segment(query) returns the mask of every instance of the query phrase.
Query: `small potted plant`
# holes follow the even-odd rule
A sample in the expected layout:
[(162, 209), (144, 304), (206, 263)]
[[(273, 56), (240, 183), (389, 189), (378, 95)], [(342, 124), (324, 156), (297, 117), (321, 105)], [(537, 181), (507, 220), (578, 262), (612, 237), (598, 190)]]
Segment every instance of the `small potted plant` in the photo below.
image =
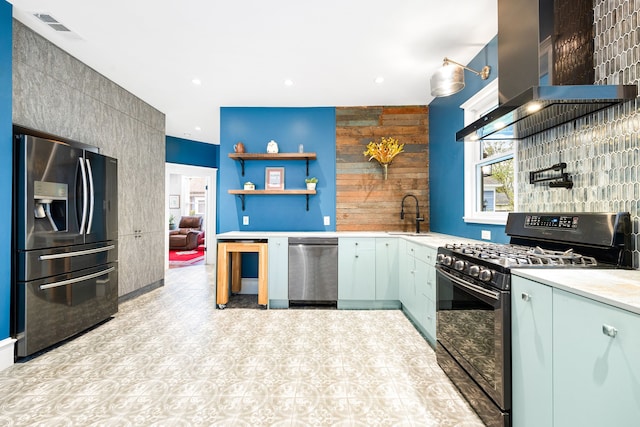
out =
[(176, 227), (175, 218), (173, 214), (170, 214), (169, 219), (169, 230), (173, 230), (177, 228)]
[(319, 180), (315, 177), (311, 177), (305, 179), (307, 190), (314, 190), (316, 189), (316, 185), (318, 181)]

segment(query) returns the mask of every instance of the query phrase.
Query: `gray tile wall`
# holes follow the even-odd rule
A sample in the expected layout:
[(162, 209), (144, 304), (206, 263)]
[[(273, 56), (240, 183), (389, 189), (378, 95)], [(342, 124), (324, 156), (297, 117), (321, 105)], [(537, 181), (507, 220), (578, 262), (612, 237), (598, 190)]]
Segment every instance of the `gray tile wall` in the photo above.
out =
[(164, 251), (166, 230), (164, 217), (165, 115), (15, 20), (13, 24), (13, 120), (15, 124), (60, 136), (98, 147), (101, 153), (117, 158), (119, 165), (119, 292), (121, 296), (162, 280), (164, 276)]
[[(518, 211), (598, 212), (609, 211), (627, 211), (631, 214), (633, 226), (632, 250), (634, 267), (640, 269), (640, 137), (640, 102), (634, 100), (520, 141), (518, 151)], [(640, 77), (640, 31), (638, 19), (640, 12), (640, 1), (628, 0), (596, 0), (594, 10), (595, 32), (595, 79), (597, 84), (638, 84)], [(529, 184), (529, 172), (548, 167), (559, 162), (567, 162), (567, 170), (574, 182), (574, 189), (550, 188), (545, 183)]]

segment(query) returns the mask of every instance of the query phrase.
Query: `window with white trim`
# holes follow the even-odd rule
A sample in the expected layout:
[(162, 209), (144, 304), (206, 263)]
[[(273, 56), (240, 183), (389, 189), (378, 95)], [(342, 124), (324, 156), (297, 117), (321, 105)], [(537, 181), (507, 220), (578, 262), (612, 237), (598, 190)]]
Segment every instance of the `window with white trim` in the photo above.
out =
[[(465, 141), (464, 153), (465, 183), (465, 211), (464, 222), (495, 224), (505, 224), (508, 212), (513, 211), (516, 205), (515, 194), (516, 140), (495, 140), (481, 141)], [(498, 104), (498, 79), (495, 79), (460, 107), (464, 110), (465, 126), (471, 123), (486, 113), (494, 109)]]

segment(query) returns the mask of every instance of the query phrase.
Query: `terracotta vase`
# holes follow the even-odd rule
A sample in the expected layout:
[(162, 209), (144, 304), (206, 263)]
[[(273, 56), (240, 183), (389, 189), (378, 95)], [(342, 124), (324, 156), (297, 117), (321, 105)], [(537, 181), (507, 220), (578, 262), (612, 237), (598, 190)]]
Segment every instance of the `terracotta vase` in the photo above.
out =
[(245, 151), (245, 147), (243, 143), (241, 142), (239, 142), (233, 146), (235, 152), (238, 153), (244, 153)]

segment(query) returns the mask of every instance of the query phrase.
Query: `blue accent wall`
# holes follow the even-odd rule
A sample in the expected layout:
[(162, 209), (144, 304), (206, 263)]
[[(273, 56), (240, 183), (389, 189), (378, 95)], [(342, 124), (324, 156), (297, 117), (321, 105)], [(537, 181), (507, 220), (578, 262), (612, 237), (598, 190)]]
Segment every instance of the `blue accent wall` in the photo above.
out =
[[(2, 156), (0, 156), (0, 204), (1, 210), (0, 217), (4, 218), (5, 225), (11, 224), (12, 198), (12, 114), (12, 5), (3, 0), (0, 0), (0, 146), (2, 150)], [(10, 336), (11, 262), (11, 233), (4, 232), (0, 238), (0, 341)], [(5, 226), (5, 231), (11, 227)]]
[(464, 143), (456, 141), (455, 133), (464, 127), (464, 112), (459, 106), (498, 76), (497, 61), (497, 35), (478, 54), (467, 66), (478, 71), (485, 65), (491, 66), (491, 76), (485, 81), (465, 71), (465, 89), (451, 96), (436, 98), (429, 105), (429, 133), (430, 155), (429, 163), (430, 195), (430, 231), (476, 239), (481, 239), (481, 230), (491, 230), (493, 242), (508, 242), (508, 237), (504, 231), (504, 226), (470, 223), (465, 223), (463, 219), (464, 213)]
[[(336, 167), (336, 130), (335, 107), (306, 108), (222, 107), (220, 114), (221, 123), (218, 210), (218, 232), (239, 231), (335, 231), (336, 193), (335, 181)], [(304, 195), (248, 195), (245, 199), (245, 211), (241, 211), (241, 198), (227, 193), (231, 189), (242, 189), (245, 182), (249, 181), (256, 184), (256, 189), (265, 189), (265, 167), (285, 167), (285, 189), (305, 189), (306, 165), (305, 161), (245, 161), (245, 176), (241, 176), (241, 163), (228, 157), (236, 143), (243, 142), (247, 152), (266, 153), (267, 142), (274, 139), (278, 144), (280, 152), (298, 152), (299, 143), (304, 145), (304, 151), (317, 153), (317, 160), (309, 161), (309, 176), (318, 177), (317, 194), (309, 197), (309, 211), (306, 210), (306, 199)], [(323, 216), (331, 216), (331, 226), (325, 226), (323, 222)], [(249, 226), (242, 225), (242, 216), (249, 216)]]
[(204, 143), (170, 136), (166, 136), (166, 162), (171, 163), (214, 168), (219, 168), (219, 155), (220, 149), (219, 145)]

